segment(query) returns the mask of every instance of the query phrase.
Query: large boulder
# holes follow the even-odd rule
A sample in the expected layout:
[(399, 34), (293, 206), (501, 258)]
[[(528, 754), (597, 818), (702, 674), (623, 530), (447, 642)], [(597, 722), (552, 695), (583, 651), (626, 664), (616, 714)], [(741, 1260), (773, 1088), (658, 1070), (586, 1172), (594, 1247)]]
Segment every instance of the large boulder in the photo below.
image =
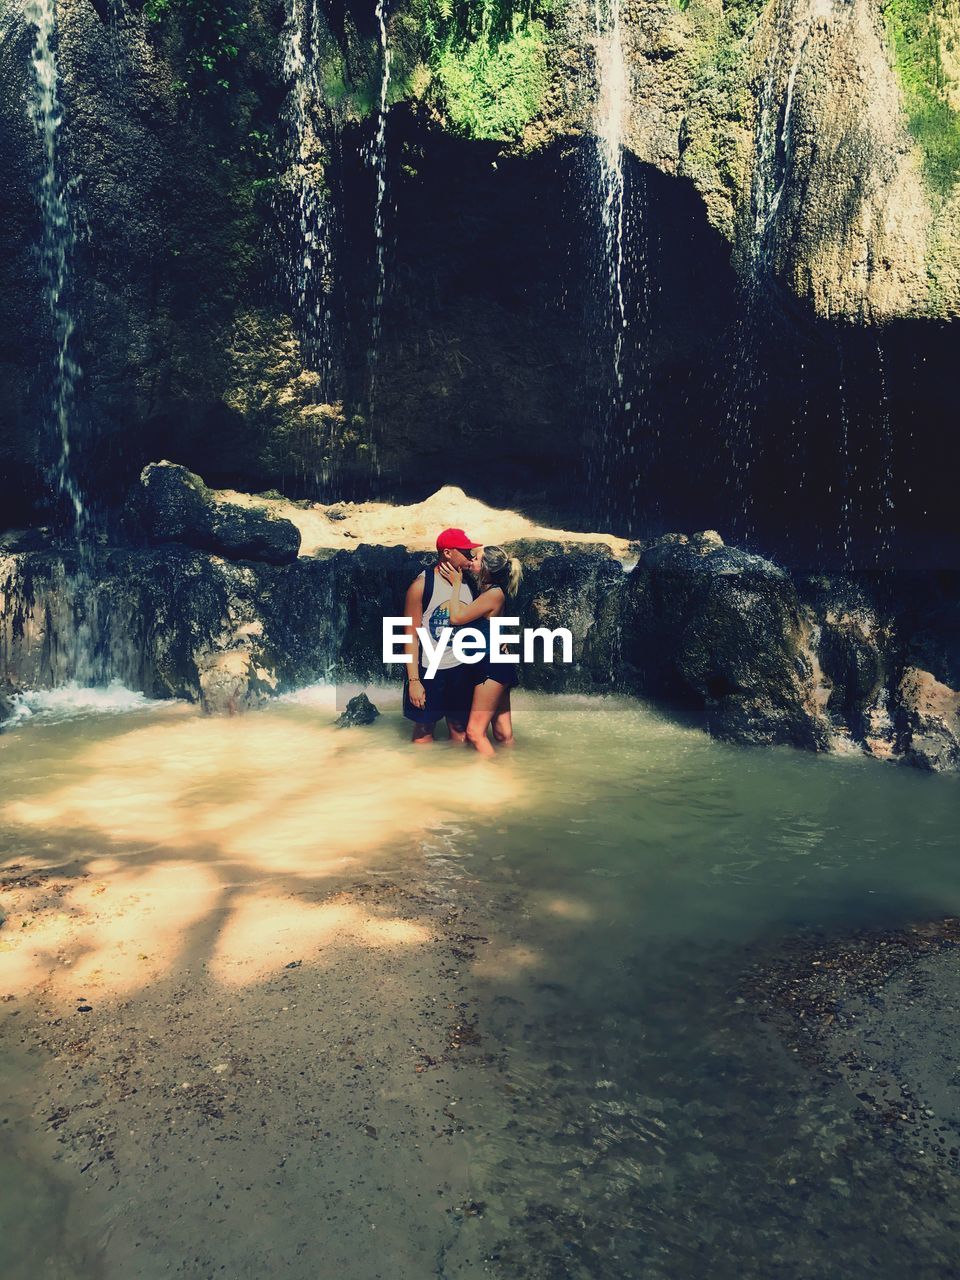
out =
[(911, 666), (904, 673), (898, 689), (898, 725), (901, 736), (900, 749), (904, 759), (922, 768), (935, 772), (954, 770), (960, 767), (960, 693), (939, 681), (930, 672)]
[(819, 667), (820, 684), (826, 695), (824, 709), (835, 733), (861, 746), (870, 754), (887, 759), (895, 748), (895, 730), (891, 707), (905, 659), (897, 613), (889, 597), (889, 584), (879, 574), (861, 574), (856, 576), (806, 575), (795, 579), (799, 595), (810, 620), (810, 649)]
[(560, 663), (558, 645), (554, 662), (545, 662), (543, 645), (536, 644), (534, 661), (523, 665), (520, 681), (525, 688), (561, 692), (606, 690), (617, 684), (621, 594), (626, 580), (622, 565), (605, 546), (585, 548), (583, 544), (526, 539), (510, 543), (506, 549), (520, 560), (525, 572), (516, 599), (508, 602), (507, 615), (520, 617), (520, 626), (551, 631), (564, 626), (571, 632), (573, 663)]
[(141, 473), (139, 490), (134, 499), (141, 526), (149, 541), (155, 544), (177, 542), (235, 559), (258, 560), (276, 564), (290, 563), (297, 559), (301, 539), (300, 532), (291, 521), (271, 515), (264, 509), (226, 501), (207, 488), (202, 479), (184, 467), (168, 461), (147, 464)]
[(726, 546), (713, 532), (692, 537), (670, 535), (645, 549), (630, 576), (624, 613), (622, 660), (641, 691), (703, 705), (709, 727), (714, 736), (750, 743), (785, 743), (822, 751), (829, 745), (830, 737), (816, 665), (810, 652), (808, 624), (790, 577), (781, 568), (758, 556)]

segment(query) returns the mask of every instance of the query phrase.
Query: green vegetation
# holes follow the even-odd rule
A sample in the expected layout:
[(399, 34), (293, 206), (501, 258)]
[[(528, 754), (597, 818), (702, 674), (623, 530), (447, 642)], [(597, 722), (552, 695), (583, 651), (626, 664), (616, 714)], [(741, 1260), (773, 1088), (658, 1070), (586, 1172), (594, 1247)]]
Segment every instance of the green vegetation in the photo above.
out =
[(707, 0), (688, 0), (682, 5), (693, 37), (690, 45), (693, 92), (681, 138), (680, 172), (694, 180), (705, 195), (714, 220), (732, 238), (735, 232), (735, 209), (750, 180), (754, 104), (748, 79), (749, 48), (768, 0), (727, 0), (721, 7)]
[(174, 16), (180, 19), (186, 51), (187, 80), (177, 85), (185, 93), (207, 94), (213, 90), (229, 90), (231, 86), (229, 68), (238, 56), (243, 35), (248, 29), (240, 0), (146, 0), (143, 10), (149, 23), (160, 24)]
[(548, 84), (546, 49), (547, 33), (543, 20), (552, 10), (552, 0), (533, 0), (514, 8), (514, 0), (427, 0), (425, 19), (430, 65), (440, 90), (450, 126), (472, 138), (505, 141), (515, 139), (540, 110)]
[(947, 195), (960, 176), (960, 112), (951, 103), (948, 93), (950, 85), (944, 66), (942, 48), (952, 51), (954, 39), (960, 36), (950, 30), (949, 0), (889, 0), (883, 10), (887, 34), (893, 53), (895, 66), (903, 92), (910, 131), (922, 150), (926, 175), (932, 189), (940, 195)]
[(470, 137), (505, 140), (515, 137), (528, 122), (535, 117), (542, 101), (547, 83), (544, 27), (532, 22), (491, 47), (480, 40), (461, 49), (441, 49), (437, 62), (437, 76), (443, 90), (451, 126)]

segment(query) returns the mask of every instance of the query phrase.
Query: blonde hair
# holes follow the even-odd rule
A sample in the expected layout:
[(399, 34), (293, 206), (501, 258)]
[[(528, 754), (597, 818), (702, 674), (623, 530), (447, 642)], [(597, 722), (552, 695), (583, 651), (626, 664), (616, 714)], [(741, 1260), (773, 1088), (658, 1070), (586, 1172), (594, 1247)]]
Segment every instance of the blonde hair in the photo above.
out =
[(482, 557), (482, 567), (491, 584), (501, 588), (508, 596), (515, 596), (522, 579), (522, 567), (520, 561), (515, 557), (508, 556), (501, 546), (485, 546)]

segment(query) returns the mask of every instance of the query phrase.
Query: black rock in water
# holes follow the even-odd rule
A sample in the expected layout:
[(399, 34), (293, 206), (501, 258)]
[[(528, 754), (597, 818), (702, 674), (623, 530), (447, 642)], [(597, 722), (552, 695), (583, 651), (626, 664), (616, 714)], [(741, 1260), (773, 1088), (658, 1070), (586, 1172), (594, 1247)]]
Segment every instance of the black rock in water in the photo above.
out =
[(351, 727), (361, 725), (367, 725), (373, 723), (380, 713), (377, 707), (371, 703), (366, 694), (361, 692), (348, 701), (346, 708), (336, 721), (336, 727)]

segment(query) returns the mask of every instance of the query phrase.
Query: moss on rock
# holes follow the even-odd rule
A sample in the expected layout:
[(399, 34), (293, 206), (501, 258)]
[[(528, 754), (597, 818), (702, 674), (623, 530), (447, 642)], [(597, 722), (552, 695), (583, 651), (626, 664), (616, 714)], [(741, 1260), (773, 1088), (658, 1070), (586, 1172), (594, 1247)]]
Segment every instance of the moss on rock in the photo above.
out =
[(884, 22), (904, 100), (910, 132), (921, 149), (928, 184), (937, 196), (946, 198), (960, 177), (960, 89), (952, 56), (960, 40), (960, 9), (955, 0), (888, 0), (883, 9)]

